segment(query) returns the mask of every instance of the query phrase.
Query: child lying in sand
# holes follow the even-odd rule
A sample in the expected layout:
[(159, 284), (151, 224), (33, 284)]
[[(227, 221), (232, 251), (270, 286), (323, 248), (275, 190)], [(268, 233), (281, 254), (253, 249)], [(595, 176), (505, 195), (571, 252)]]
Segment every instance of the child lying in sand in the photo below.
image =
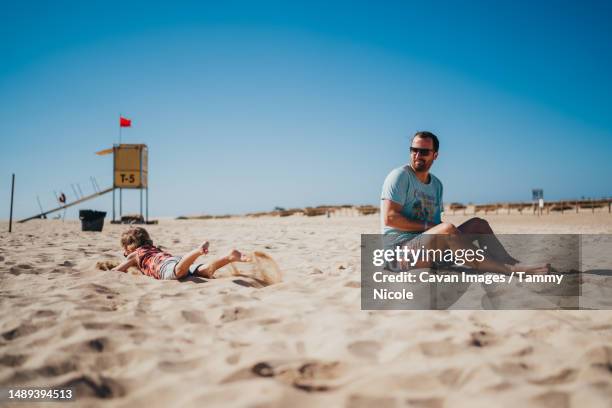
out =
[(205, 241), (196, 248), (182, 257), (173, 256), (154, 245), (147, 231), (141, 227), (132, 227), (121, 234), (121, 245), (127, 259), (111, 270), (116, 271), (127, 272), (128, 268), (133, 266), (138, 267), (143, 274), (162, 280), (181, 279), (189, 274), (201, 276), (207, 278), (212, 278), (216, 270), (232, 262), (248, 262), (248, 257), (236, 250), (232, 250), (229, 255), (215, 260), (208, 264), (193, 264), (198, 257), (208, 253), (209, 242)]

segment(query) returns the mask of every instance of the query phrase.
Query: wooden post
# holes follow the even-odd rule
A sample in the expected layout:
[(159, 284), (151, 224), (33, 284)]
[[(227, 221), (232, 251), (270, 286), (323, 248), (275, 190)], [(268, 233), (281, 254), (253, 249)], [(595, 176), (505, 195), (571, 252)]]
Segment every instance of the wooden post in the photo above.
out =
[(9, 231), (7, 232), (11, 233), (12, 232), (12, 228), (13, 208), (14, 189), (15, 179), (15, 175), (13, 172), (12, 177), (11, 195), (10, 208), (9, 227)]
[(591, 199), (591, 205), (593, 215), (594, 213), (594, 209), (595, 209), (594, 205), (594, 201), (595, 200)]
[(577, 213), (579, 212), (578, 203), (579, 202), (575, 201), (575, 205), (576, 213)]

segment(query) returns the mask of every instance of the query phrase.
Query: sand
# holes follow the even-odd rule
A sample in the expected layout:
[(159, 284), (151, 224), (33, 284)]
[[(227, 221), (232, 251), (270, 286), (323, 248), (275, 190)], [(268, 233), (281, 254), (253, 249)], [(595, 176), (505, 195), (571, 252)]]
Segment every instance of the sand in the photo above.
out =
[[(118, 236), (125, 227), (107, 224), (102, 233), (81, 232), (77, 221), (39, 220), (17, 225), (9, 236), (6, 223), (0, 223), (0, 376), (0, 386), (74, 386), (79, 396), (73, 406), (134, 407), (197, 406), (272, 407), (473, 407), (612, 407), (612, 311), (360, 311), (360, 233), (378, 233), (378, 215), (350, 217), (272, 217), (213, 220), (165, 220), (148, 228), (155, 242), (180, 255), (207, 238), (211, 241), (210, 256), (222, 256), (232, 248), (269, 253), (283, 272), (283, 281), (268, 286), (248, 277), (235, 277), (227, 267), (216, 280), (159, 281), (135, 274), (97, 270), (97, 262), (120, 260)], [(612, 233), (612, 215), (604, 212), (595, 214), (513, 215), (487, 215), (494, 229), (501, 233)], [(457, 224), (470, 216), (451, 216), (446, 219)]]

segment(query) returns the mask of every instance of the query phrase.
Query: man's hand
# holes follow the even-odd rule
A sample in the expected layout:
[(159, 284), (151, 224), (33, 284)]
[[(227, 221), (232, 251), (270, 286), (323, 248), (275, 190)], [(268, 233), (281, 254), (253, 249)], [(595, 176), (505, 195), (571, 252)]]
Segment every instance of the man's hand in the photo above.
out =
[[(385, 225), (402, 231), (415, 232), (423, 232), (425, 225), (424, 221), (409, 219), (402, 214), (402, 205), (387, 199), (383, 199), (382, 212), (383, 210), (383, 221)], [(433, 223), (426, 228), (433, 227)]]
[(209, 241), (204, 241), (199, 247), (201, 254), (207, 254), (208, 252), (209, 245)]

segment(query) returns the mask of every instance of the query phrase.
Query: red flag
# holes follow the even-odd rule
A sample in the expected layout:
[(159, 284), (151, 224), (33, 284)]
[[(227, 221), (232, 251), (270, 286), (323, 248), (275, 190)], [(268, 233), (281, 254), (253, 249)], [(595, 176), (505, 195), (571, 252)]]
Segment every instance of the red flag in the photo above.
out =
[(120, 116), (120, 127), (131, 127), (131, 120)]

